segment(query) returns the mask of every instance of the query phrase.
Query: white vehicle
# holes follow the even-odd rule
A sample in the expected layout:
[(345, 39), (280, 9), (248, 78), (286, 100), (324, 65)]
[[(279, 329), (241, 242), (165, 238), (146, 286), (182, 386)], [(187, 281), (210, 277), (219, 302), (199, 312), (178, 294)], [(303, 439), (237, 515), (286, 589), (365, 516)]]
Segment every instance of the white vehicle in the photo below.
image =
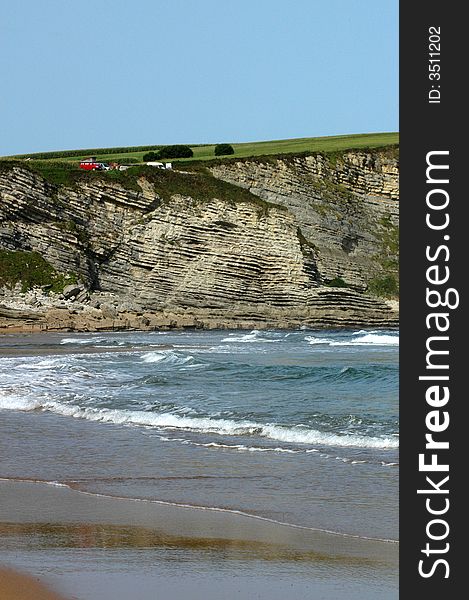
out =
[(155, 161), (150, 161), (145, 163), (146, 165), (155, 167), (161, 169), (172, 169), (172, 163), (168, 162), (164, 163)]

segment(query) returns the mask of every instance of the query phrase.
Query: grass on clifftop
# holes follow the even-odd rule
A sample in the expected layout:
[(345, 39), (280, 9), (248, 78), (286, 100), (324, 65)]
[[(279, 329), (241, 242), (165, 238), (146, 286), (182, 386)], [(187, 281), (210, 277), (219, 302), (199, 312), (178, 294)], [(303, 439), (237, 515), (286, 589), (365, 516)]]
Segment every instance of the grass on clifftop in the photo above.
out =
[[(169, 190), (186, 195), (194, 195), (195, 190), (190, 185), (197, 185), (203, 198), (207, 197), (209, 187), (215, 188), (220, 199), (230, 195), (221, 182), (216, 183), (205, 167), (231, 161), (250, 158), (267, 161), (279, 158), (286, 160), (293, 157), (321, 152), (328, 156), (331, 164), (335, 164), (338, 155), (345, 151), (355, 149), (371, 150), (378, 148), (387, 148), (389, 152), (397, 152), (398, 133), (378, 133), (314, 138), (306, 138), (239, 144), (233, 144), (236, 154), (225, 157), (215, 157), (213, 153), (214, 145), (205, 145), (193, 146), (194, 156), (190, 159), (174, 159), (175, 167), (173, 172), (179, 169), (192, 171), (192, 181), (171, 175), (171, 171), (163, 171), (138, 163), (125, 171), (84, 171), (79, 168), (79, 159), (94, 153), (99, 161), (117, 161), (124, 165), (127, 159), (131, 164), (137, 160), (141, 161), (146, 147), (127, 148), (126, 152), (122, 153), (123, 148), (116, 148), (120, 153), (113, 153), (111, 149), (101, 149), (109, 152), (101, 154), (94, 150), (87, 150), (85, 154), (80, 155), (81, 150), (49, 153), (30, 154), (31, 160), (25, 160), (20, 157), (7, 157), (0, 160), (0, 170), (18, 166), (26, 168), (43, 176), (48, 182), (58, 185), (72, 186), (78, 182), (90, 182), (98, 180), (120, 183), (125, 188), (140, 191), (137, 181), (140, 176), (144, 176), (148, 179), (163, 186), (159, 191), (164, 198)], [(242, 194), (238, 187), (231, 185), (231, 192), (238, 190), (236, 195)]]
[[(320, 137), (301, 138), (243, 143), (236, 144), (224, 139), (233, 146), (235, 154), (228, 158), (244, 158), (248, 157), (278, 154), (295, 154), (307, 152), (330, 152), (364, 148), (373, 148), (399, 144), (399, 134), (395, 132), (381, 133), (357, 134)], [(149, 150), (158, 150), (159, 146), (139, 146), (123, 148), (104, 148), (50, 152), (17, 155), (9, 158), (23, 159), (29, 157), (35, 160), (48, 160), (52, 159), (75, 163), (81, 159), (92, 155), (97, 156), (97, 160), (106, 162), (113, 161), (125, 163), (127, 159), (142, 161), (145, 153)], [(214, 155), (215, 144), (199, 145), (189, 145), (192, 149), (194, 154), (191, 159), (173, 159), (172, 162), (196, 160), (208, 160), (221, 159)]]

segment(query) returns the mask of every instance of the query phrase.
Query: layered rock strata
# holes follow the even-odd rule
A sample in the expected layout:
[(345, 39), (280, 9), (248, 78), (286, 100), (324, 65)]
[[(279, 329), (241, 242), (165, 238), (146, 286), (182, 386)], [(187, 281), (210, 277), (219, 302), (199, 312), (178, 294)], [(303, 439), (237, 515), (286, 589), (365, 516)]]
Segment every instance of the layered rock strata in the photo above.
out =
[(360, 291), (365, 289), (367, 282), (375, 273), (380, 256), (383, 251), (383, 239), (389, 229), (398, 227), (399, 205), (399, 165), (396, 151), (392, 148), (384, 151), (352, 151), (342, 153), (331, 161), (329, 157), (319, 154), (308, 156), (221, 162), (210, 169), (214, 176), (249, 190), (264, 200), (286, 207), (295, 218), (304, 236), (316, 249), (318, 269), (324, 282), (339, 277)]

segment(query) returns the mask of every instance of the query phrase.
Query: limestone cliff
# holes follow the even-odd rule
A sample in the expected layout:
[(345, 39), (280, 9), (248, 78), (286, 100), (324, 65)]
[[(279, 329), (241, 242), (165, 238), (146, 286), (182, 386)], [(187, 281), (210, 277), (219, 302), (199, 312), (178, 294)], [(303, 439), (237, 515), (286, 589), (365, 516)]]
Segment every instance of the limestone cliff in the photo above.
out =
[(382, 263), (390, 249), (397, 267), (397, 248), (387, 249), (389, 238), (394, 237), (397, 245), (399, 205), (398, 159), (396, 148), (379, 151), (361, 152), (348, 151), (332, 157), (317, 154), (309, 156), (264, 160), (251, 160), (224, 162), (212, 167), (211, 172), (217, 177), (248, 189), (261, 198), (285, 207), (293, 214), (306, 240), (314, 246), (321, 282), (332, 280), (339, 277), (357, 289), (364, 290), (369, 282), (382, 270)]
[[(25, 165), (5, 162), (0, 171), (0, 247), (9, 251), (27, 250), (39, 253), (58, 273), (72, 273), (91, 290), (115, 295), (118, 306), (112, 315), (95, 312), (88, 328), (175, 326), (342, 326), (395, 324), (397, 316), (384, 301), (363, 292), (383, 277), (394, 277), (397, 263), (396, 240), (398, 209), (398, 165), (396, 149), (326, 155), (228, 160), (190, 168), (189, 172), (163, 172), (146, 168), (120, 181), (108, 176), (83, 173), (64, 185), (55, 184)], [(52, 326), (76, 327), (67, 310)], [(46, 317), (34, 321), (36, 327), (51, 327)], [(11, 315), (6, 308), (2, 318), (10, 323)]]

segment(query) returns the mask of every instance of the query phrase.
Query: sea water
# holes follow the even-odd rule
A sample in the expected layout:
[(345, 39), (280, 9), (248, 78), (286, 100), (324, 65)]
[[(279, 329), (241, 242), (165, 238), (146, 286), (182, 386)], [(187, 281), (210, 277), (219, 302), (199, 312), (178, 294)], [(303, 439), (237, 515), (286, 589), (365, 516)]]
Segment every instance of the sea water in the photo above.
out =
[(317, 331), (302, 329), (293, 331), (187, 331), (3, 336), (0, 341), (0, 477), (60, 483), (83, 491), (120, 497), (141, 498), (241, 512), (292, 525), (360, 536), (394, 540), (398, 538), (398, 331), (367, 330)]

